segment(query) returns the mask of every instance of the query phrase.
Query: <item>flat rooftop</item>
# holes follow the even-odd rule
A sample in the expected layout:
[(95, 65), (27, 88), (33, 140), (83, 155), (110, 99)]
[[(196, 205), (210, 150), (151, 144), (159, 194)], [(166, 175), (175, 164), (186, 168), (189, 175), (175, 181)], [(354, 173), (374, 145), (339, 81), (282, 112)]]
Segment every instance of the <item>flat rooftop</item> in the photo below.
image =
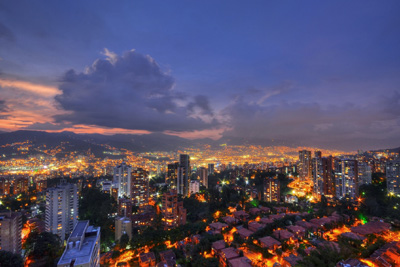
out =
[(94, 227), (90, 226), (86, 228), (87, 221), (80, 221), (76, 226), (73, 233), (75, 233), (75, 237), (79, 237), (79, 234), (84, 235), (84, 240), (83, 238), (82, 244), (78, 245), (79, 241), (75, 241), (75, 245), (69, 243), (73, 243), (72, 241), (67, 243), (67, 246), (63, 254), (58, 263), (58, 265), (67, 265), (74, 261), (74, 266), (82, 265), (90, 262), (91, 258), (96, 242), (99, 237), (100, 233), (100, 227)]

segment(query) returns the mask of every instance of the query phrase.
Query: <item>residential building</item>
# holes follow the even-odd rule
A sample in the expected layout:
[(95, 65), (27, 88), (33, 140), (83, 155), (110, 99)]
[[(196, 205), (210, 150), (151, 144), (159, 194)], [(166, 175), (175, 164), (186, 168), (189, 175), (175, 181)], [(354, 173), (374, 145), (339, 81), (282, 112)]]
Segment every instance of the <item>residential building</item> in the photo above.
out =
[(264, 201), (269, 202), (280, 202), (280, 182), (278, 178), (276, 177), (272, 178), (265, 178), (264, 183)]
[(113, 183), (113, 188), (117, 188), (118, 190), (118, 198), (122, 197), (126, 197), (131, 198), (131, 177), (132, 167), (124, 162), (122, 162), (122, 163), (114, 168)]
[(312, 166), (311, 155), (311, 151), (303, 150), (301, 151), (299, 151), (299, 175), (300, 179), (305, 180), (310, 180), (312, 176)]
[(162, 219), (164, 226), (165, 229), (171, 229), (184, 224), (186, 223), (186, 210), (183, 206), (183, 202), (178, 202), (178, 196), (176, 190), (170, 190), (170, 192), (164, 193), (162, 199)]
[(393, 194), (400, 195), (400, 159), (395, 159), (397, 160), (388, 161), (386, 164), (386, 168), (387, 188), (389, 194)]
[(190, 159), (189, 155), (183, 154), (181, 154), (180, 157), (178, 170), (177, 179), (177, 193), (182, 195), (185, 197), (187, 197), (189, 193), (189, 177), (191, 173), (190, 160)]
[(89, 225), (89, 221), (78, 221), (72, 233), (68, 239), (66, 248), (57, 265), (57, 267), (69, 267), (73, 266), (86, 267), (100, 267), (100, 227), (96, 227)]
[(140, 206), (148, 204), (149, 194), (149, 179), (148, 179), (146, 171), (141, 168), (135, 168), (132, 173), (131, 188), (131, 198), (134, 206)]
[(337, 175), (336, 180), (336, 197), (340, 199), (344, 197), (348, 197), (348, 198), (353, 200), (358, 197), (358, 190), (359, 186), (358, 177), (358, 165), (357, 160), (345, 159), (341, 159), (341, 175)]
[(207, 189), (208, 187), (208, 176), (207, 169), (204, 167), (200, 167), (197, 171), (198, 177), (200, 180), (202, 185), (206, 187)]
[(0, 212), (0, 251), (7, 251), (18, 254), (21, 254), (22, 247), (21, 238), (22, 222), (21, 218), (21, 214), (16, 212), (6, 211), (8, 212)]
[(189, 195), (195, 194), (199, 192), (200, 190), (200, 182), (196, 180), (191, 180), (189, 184)]
[(167, 174), (166, 181), (167, 185), (169, 185), (172, 189), (176, 189), (176, 186), (178, 174), (179, 162), (175, 162), (171, 164), (168, 164), (167, 167)]
[(363, 185), (364, 184), (371, 184), (372, 180), (372, 172), (371, 167), (367, 164), (369, 163), (365, 162), (358, 161), (358, 174), (359, 186)]
[(122, 235), (127, 234), (131, 240), (132, 236), (132, 222), (130, 218), (128, 217), (116, 217), (115, 222), (115, 239), (116, 241), (120, 240)]
[(63, 240), (71, 233), (78, 220), (78, 195), (77, 186), (74, 184), (61, 184), (56, 187), (47, 189), (46, 194), (46, 204), (45, 219), (46, 231), (51, 233), (56, 234)]
[(214, 164), (213, 163), (209, 163), (208, 166), (208, 175), (213, 175), (215, 170), (214, 169)]

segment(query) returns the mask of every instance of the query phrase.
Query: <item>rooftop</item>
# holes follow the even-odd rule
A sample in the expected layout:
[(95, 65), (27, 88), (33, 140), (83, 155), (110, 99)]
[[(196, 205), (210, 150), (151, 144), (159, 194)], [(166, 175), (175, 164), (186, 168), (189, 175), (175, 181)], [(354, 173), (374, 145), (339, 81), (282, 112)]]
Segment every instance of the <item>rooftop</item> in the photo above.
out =
[(67, 246), (63, 254), (58, 263), (58, 265), (65, 265), (69, 264), (74, 261), (74, 265), (82, 265), (90, 262), (92, 253), (95, 247), (96, 241), (99, 237), (100, 233), (100, 228), (98, 227), (96, 228), (92, 226), (88, 227), (88, 221), (79, 221), (75, 227), (69, 239), (68, 238)]

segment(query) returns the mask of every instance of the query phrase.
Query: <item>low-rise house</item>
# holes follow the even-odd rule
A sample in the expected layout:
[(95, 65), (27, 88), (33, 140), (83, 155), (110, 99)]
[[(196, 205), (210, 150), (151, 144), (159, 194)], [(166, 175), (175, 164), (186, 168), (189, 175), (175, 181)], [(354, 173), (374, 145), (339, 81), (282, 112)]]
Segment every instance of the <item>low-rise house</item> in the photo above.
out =
[(352, 232), (345, 232), (347, 233), (342, 233), (340, 236), (350, 239), (358, 241), (362, 241), (366, 240), (366, 237), (360, 235)]
[(379, 221), (373, 221), (365, 224), (350, 228), (352, 229), (350, 230), (354, 233), (362, 235), (376, 234), (380, 234), (389, 231), (391, 226), (389, 223), (387, 223)]
[(284, 218), (286, 215), (287, 214), (282, 213), (280, 214), (269, 215), (269, 218), (275, 221), (275, 220), (279, 220)]
[(264, 213), (270, 213), (271, 211), (271, 209), (267, 207), (260, 207), (261, 212)]
[(161, 259), (161, 262), (156, 265), (159, 267), (174, 267), (176, 264), (176, 257), (175, 253), (171, 250), (168, 250), (160, 252), (159, 253)]
[(139, 256), (139, 263), (140, 267), (151, 267), (156, 265), (156, 258), (154, 253), (153, 252), (150, 252), (146, 253), (140, 253)]
[(220, 265), (218, 265), (224, 267), (228, 266), (228, 261), (237, 258), (239, 258), (240, 255), (238, 250), (232, 247), (227, 247), (229, 248), (222, 249), (219, 255), (219, 261)]
[(223, 217), (222, 220), (229, 225), (235, 225), (238, 221), (238, 220), (231, 216), (225, 216), (227, 217)]
[(245, 221), (249, 218), (249, 214), (242, 210), (240, 211), (233, 212), (234, 217), (239, 220), (244, 221)]
[(396, 242), (391, 242), (386, 244), (382, 247), (374, 252), (370, 257), (369, 259), (374, 262), (377, 266), (400, 266), (400, 241)]
[(219, 255), (220, 251), (226, 247), (226, 244), (224, 240), (218, 240), (220, 241), (216, 241), (212, 243), (212, 254), (215, 255)]
[(255, 232), (262, 229), (266, 226), (265, 224), (261, 224), (257, 222), (252, 222), (248, 223), (248, 229), (253, 232)]
[(290, 254), (288, 257), (284, 257), (282, 260), (282, 262), (281, 266), (284, 267), (292, 267), (296, 266), (297, 263), (303, 259), (300, 255), (296, 256), (294, 254)]
[(257, 215), (261, 213), (261, 209), (257, 208), (250, 208), (249, 211), (251, 215)]
[(254, 232), (251, 231), (245, 228), (241, 227), (242, 228), (237, 228), (237, 229), (236, 233), (240, 235), (241, 238), (247, 240), (248, 237), (254, 233)]
[(272, 237), (268, 236), (267, 236), (259, 239), (258, 239), (260, 243), (263, 248), (267, 248), (270, 253), (275, 253), (276, 249), (280, 248), (282, 243)]
[(305, 221), (299, 221), (295, 223), (295, 225), (300, 226), (304, 228), (309, 231), (314, 232), (315, 232), (318, 227), (315, 225), (309, 222)]
[(281, 241), (294, 241), (295, 239), (295, 238), (294, 234), (286, 230), (275, 230), (272, 235), (275, 238)]
[(228, 261), (228, 266), (231, 267), (251, 267), (252, 265), (252, 263), (250, 259), (246, 257), (238, 257), (240, 258), (235, 258)]
[(226, 228), (227, 226), (228, 228), (228, 225), (224, 223), (218, 222), (214, 222), (216, 223), (211, 223), (209, 226), (211, 230), (213, 233), (214, 234), (221, 234), (222, 230)]
[(296, 238), (304, 238), (306, 231), (306, 229), (300, 226), (294, 225), (292, 225), (285, 228), (294, 234)]
[(260, 220), (260, 224), (261, 223), (266, 225), (274, 223), (274, 220), (269, 218), (263, 217), (265, 218), (261, 218)]

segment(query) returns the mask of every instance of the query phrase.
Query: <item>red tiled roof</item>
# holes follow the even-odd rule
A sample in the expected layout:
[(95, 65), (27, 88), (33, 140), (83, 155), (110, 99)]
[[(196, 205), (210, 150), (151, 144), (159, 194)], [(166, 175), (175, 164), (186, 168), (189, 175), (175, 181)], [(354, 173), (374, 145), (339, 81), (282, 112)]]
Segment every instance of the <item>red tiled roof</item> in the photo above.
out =
[(282, 244), (277, 240), (275, 239), (270, 236), (265, 236), (267, 237), (260, 238), (259, 240), (265, 247), (270, 248), (276, 245), (279, 246)]

